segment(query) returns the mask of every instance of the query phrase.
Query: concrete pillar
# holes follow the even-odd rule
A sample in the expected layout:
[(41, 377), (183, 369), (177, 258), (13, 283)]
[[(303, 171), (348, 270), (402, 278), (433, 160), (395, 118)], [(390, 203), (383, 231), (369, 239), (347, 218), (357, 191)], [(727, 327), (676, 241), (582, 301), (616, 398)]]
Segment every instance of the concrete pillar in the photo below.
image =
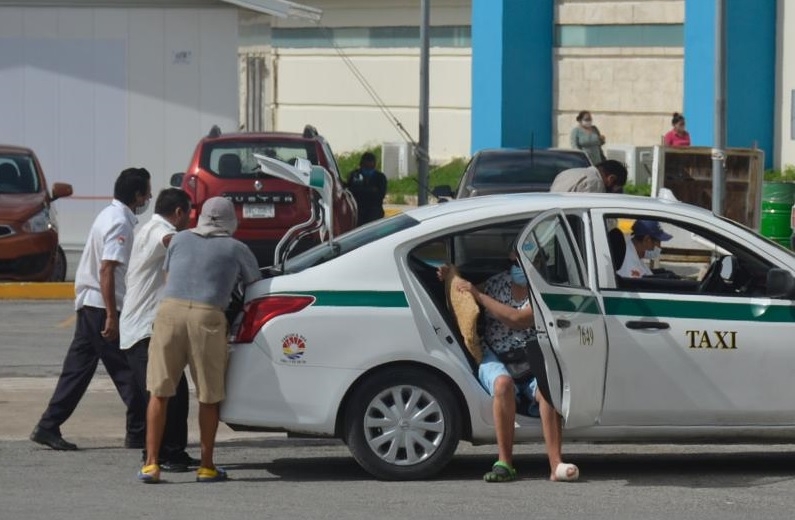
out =
[(532, 141), (535, 147), (548, 147), (552, 144), (554, 0), (472, 0), (472, 130), (471, 146), (473, 152), (483, 148), (504, 147), (529, 147)]
[[(776, 0), (725, 0), (727, 46), (726, 141), (728, 147), (751, 147), (755, 144), (765, 152), (766, 167), (770, 167), (774, 157), (776, 70)], [(712, 146), (714, 138), (714, 123), (715, 97), (714, 93), (715, 65), (715, 0), (685, 0), (685, 32), (684, 111), (693, 146)]]

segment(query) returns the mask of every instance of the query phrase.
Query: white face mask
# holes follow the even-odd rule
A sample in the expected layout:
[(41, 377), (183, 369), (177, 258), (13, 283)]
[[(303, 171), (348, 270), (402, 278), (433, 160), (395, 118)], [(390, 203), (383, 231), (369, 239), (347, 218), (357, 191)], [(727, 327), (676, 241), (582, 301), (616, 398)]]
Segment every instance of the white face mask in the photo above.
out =
[(656, 260), (660, 258), (661, 252), (661, 248), (657, 246), (655, 246), (652, 250), (646, 251), (644, 257), (647, 259), (652, 260)]
[(593, 125), (592, 121), (587, 121), (583, 120), (581, 123), (584, 128), (591, 128)]
[(146, 200), (142, 206), (138, 206), (134, 211), (135, 216), (136, 215), (140, 215), (144, 214), (147, 210), (149, 206), (150, 202), (151, 199), (146, 199)]

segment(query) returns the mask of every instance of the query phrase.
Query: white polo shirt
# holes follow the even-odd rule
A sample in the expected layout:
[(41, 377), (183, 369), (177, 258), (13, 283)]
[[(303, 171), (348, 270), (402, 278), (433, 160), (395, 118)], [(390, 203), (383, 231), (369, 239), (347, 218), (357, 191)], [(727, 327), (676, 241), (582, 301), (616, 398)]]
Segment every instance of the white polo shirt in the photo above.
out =
[(136, 233), (128, 270), (127, 287), (128, 288), (120, 318), (120, 348), (124, 350), (129, 349), (139, 341), (151, 336), (152, 326), (165, 283), (166, 274), (163, 270), (167, 249), (163, 242), (166, 236), (176, 233), (176, 228), (160, 215), (154, 214), (151, 220), (142, 226)]
[(114, 198), (111, 204), (102, 210), (95, 219), (89, 232), (88, 238), (76, 271), (75, 282), (75, 309), (78, 310), (84, 306), (105, 308), (100, 285), (100, 269), (102, 261), (114, 261), (118, 263), (114, 271), (115, 277), (115, 297), (117, 310), (122, 307), (126, 287), (125, 278), (134, 238), (134, 230), (137, 220), (130, 208)]
[(644, 276), (652, 275), (653, 273), (642, 259), (639, 258), (635, 247), (631, 239), (629, 237), (627, 241), (625, 257), (621, 267), (617, 272), (618, 275), (624, 278), (640, 278)]

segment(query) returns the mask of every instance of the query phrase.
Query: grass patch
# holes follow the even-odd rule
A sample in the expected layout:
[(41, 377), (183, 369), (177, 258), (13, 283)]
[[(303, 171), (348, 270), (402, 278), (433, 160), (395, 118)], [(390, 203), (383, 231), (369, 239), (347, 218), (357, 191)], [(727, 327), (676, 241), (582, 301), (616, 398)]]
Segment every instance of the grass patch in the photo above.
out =
[[(443, 185), (448, 185), (455, 189), (463, 173), (467, 163), (467, 160), (463, 158), (455, 158), (451, 162), (435, 167), (431, 166), (429, 174), (428, 189), (431, 190), (436, 186)], [(413, 175), (398, 179), (389, 179), (387, 191), (393, 197), (410, 195), (413, 196), (417, 195), (419, 190), (419, 181), (417, 175)]]
[(788, 165), (782, 170), (778, 170), (774, 169), (768, 170), (764, 173), (764, 181), (769, 182), (791, 182), (795, 181), (795, 165)]

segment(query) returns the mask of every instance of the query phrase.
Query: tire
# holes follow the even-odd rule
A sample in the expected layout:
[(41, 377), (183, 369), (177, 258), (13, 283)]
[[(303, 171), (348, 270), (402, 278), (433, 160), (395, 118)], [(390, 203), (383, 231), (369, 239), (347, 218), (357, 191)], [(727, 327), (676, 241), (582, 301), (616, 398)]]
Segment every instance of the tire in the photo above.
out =
[(48, 281), (53, 282), (61, 282), (65, 281), (66, 275), (66, 259), (65, 254), (63, 250), (59, 244), (55, 253), (55, 257), (53, 269), (48, 280)]
[(355, 459), (368, 472), (381, 480), (412, 480), (429, 478), (443, 469), (453, 456), (461, 436), (461, 412), (451, 388), (436, 375), (426, 370), (394, 367), (370, 375), (354, 392), (347, 407), (345, 417), (345, 441)]

